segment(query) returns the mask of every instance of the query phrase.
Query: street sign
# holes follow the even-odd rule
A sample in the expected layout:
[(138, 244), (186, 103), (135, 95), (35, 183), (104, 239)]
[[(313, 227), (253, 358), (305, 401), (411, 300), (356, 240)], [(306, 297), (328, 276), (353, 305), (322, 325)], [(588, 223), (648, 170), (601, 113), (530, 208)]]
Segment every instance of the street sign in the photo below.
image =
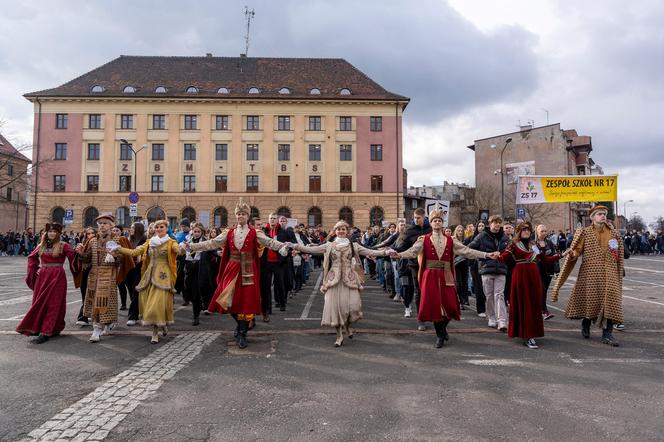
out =
[(138, 215), (138, 210), (136, 202), (129, 205), (129, 215), (132, 217), (137, 217)]
[(521, 207), (518, 207), (517, 210), (517, 219), (520, 220), (525, 220), (526, 218), (526, 209)]
[(73, 224), (74, 213), (73, 209), (67, 208), (69, 209), (65, 209), (65, 213), (63, 219), (63, 221), (65, 225), (69, 225)]
[[(139, 194), (136, 192), (131, 192), (128, 197), (130, 203), (134, 204), (138, 203), (139, 199)], [(136, 215), (131, 215), (134, 216)]]

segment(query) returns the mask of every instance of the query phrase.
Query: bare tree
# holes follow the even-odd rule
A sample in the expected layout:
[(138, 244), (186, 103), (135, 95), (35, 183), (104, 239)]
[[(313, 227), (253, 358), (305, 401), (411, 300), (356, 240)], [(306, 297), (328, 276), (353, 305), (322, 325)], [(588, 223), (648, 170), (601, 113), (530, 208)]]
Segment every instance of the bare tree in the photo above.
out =
[(634, 214), (630, 219), (628, 223), (628, 228), (634, 230), (641, 231), (646, 230), (647, 227), (646, 224), (641, 216)]
[(654, 231), (660, 231), (664, 232), (664, 216), (658, 216), (654, 222), (650, 224), (650, 226), (653, 230)]

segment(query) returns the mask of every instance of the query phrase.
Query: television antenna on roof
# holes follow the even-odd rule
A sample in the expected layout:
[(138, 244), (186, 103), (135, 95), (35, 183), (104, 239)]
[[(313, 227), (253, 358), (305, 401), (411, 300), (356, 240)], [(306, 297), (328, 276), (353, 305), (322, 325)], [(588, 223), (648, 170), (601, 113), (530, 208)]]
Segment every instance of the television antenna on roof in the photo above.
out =
[(245, 53), (243, 54), (245, 57), (249, 54), (248, 53), (250, 38), (250, 23), (252, 19), (253, 19), (255, 15), (255, 11), (253, 9), (249, 10), (248, 6), (245, 6), (245, 14), (247, 25), (246, 33), (245, 38)]

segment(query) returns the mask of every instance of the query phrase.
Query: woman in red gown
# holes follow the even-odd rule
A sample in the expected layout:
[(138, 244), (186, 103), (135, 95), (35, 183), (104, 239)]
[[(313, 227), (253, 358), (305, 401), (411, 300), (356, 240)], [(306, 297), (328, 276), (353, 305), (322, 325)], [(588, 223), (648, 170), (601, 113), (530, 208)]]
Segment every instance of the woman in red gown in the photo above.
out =
[(26, 283), (33, 292), (32, 305), (23, 319), (17, 327), (16, 331), (27, 336), (37, 336), (32, 342), (39, 344), (46, 342), (50, 337), (58, 335), (65, 327), (65, 322), (67, 287), (67, 281), (63, 264), (67, 258), (73, 275), (79, 272), (81, 265), (74, 249), (69, 244), (59, 241), (63, 226), (56, 223), (46, 224), (45, 231), (38, 246), (28, 257), (28, 269), (26, 279)]
[(530, 222), (522, 222), (517, 226), (513, 240), (500, 256), (498, 261), (505, 262), (512, 256), (516, 263), (511, 280), (508, 336), (522, 338), (526, 346), (533, 349), (539, 348), (535, 339), (544, 336), (543, 318), (541, 312), (541, 299), (542, 287), (537, 264), (538, 259), (547, 262), (554, 262), (562, 258), (558, 254), (550, 256), (545, 256), (531, 240), (532, 226)]

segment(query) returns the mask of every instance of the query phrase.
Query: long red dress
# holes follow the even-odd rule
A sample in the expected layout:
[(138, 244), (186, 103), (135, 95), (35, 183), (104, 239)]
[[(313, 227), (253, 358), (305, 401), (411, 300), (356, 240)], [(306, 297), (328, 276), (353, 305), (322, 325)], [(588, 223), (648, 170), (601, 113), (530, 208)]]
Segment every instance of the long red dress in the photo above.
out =
[(17, 332), (28, 336), (40, 334), (51, 336), (59, 334), (65, 327), (65, 321), (67, 289), (67, 281), (63, 264), (67, 258), (73, 275), (81, 271), (81, 262), (77, 259), (75, 250), (68, 243), (63, 243), (63, 251), (55, 258), (50, 249), (45, 250), (40, 258), (39, 249), (35, 249), (28, 257), (28, 271), (25, 281), (29, 288), (33, 290), (33, 296), (32, 305), (23, 319), (16, 328)]
[(257, 237), (255, 228), (250, 228), (241, 249), (237, 249), (234, 239), (236, 229), (231, 229), (228, 233), (225, 246), (222, 254), (217, 281), (218, 286), (208, 308), (209, 312), (231, 313), (241, 315), (261, 315), (260, 290), (259, 286), (260, 276), (260, 269)]
[(517, 244), (512, 242), (501, 254), (499, 261), (504, 262), (511, 257), (517, 262), (512, 272), (509, 313), (508, 336), (529, 339), (544, 336), (544, 330), (542, 314), (542, 285), (536, 260), (541, 259), (547, 262), (554, 262), (560, 259), (559, 255), (548, 256), (541, 254), (535, 255), (534, 251), (527, 249), (522, 242)]
[[(431, 238), (431, 233), (424, 236), (422, 255), (422, 260), (420, 267), (419, 281), (421, 294), (418, 316), (418, 321), (440, 321), (444, 318), (460, 320), (460, 305), (455, 286), (453, 258), (453, 240), (448, 236), (442, 256), (438, 256)], [(447, 266), (453, 278), (446, 278), (443, 266)], [(431, 261), (441, 262), (436, 265)], [(431, 268), (434, 264), (437, 268)]]

